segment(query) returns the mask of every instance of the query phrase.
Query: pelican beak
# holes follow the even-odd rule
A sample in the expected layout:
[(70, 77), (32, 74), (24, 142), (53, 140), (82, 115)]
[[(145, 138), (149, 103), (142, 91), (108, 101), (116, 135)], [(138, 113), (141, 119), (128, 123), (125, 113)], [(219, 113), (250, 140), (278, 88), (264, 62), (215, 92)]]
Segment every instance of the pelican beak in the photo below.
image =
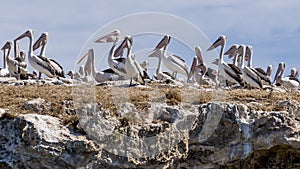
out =
[(171, 37), (172, 36), (167, 35), (166, 34), (160, 42), (159, 42), (155, 48), (155, 50), (157, 50), (161, 49), (165, 47), (170, 43)]
[(125, 37), (125, 38), (117, 49), (115, 50), (114, 57), (123, 56), (123, 54), (124, 48), (128, 47), (128, 41), (127, 43), (128, 39), (128, 38)]
[(197, 57), (194, 57), (190, 71), (189, 77), (193, 76), (192, 75), (195, 71), (195, 70), (197, 63)]
[(202, 52), (200, 51), (202, 51), (200, 47), (198, 46), (195, 47), (195, 52), (199, 62), (199, 64), (204, 63), (202, 55)]
[(40, 47), (41, 46), (46, 44), (47, 42), (47, 34), (45, 33), (44, 32), (34, 44), (33, 47), (33, 51), (34, 51)]
[(11, 48), (12, 44), (13, 43), (9, 41), (7, 42), (6, 42), (4, 46), (3, 46), (1, 50), (5, 50), (6, 49)]
[(267, 68), (266, 72), (268, 75), (269, 77), (271, 75), (273, 68), (272, 64), (271, 66), (270, 64)]
[(82, 56), (78, 62), (76, 63), (79, 64), (85, 57), (89, 56), (90, 52), (89, 50), (89, 52)]
[(221, 45), (224, 45), (226, 38), (224, 35), (221, 35), (207, 50), (208, 51), (212, 50)]
[(274, 79), (273, 84), (274, 82), (277, 78), (278, 78), (280, 74), (278, 73), (282, 72), (283, 68), (283, 62), (280, 62), (277, 69)]
[(238, 45), (235, 44), (231, 46), (224, 54), (225, 55), (229, 55), (229, 58), (232, 58), (234, 55), (234, 53), (235, 55), (238, 48)]
[(33, 33), (33, 31), (32, 30), (28, 30), (15, 39), (15, 41), (22, 39), (25, 37), (31, 37)]
[(118, 40), (120, 38), (121, 34), (119, 30), (115, 30), (102, 37), (95, 40), (94, 42), (97, 43), (105, 43), (114, 42)]

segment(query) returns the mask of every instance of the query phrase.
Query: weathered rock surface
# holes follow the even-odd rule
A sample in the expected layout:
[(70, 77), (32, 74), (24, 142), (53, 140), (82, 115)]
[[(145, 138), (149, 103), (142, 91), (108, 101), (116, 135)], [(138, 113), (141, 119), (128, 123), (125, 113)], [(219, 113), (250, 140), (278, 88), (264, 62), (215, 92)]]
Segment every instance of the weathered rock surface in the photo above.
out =
[[(82, 129), (83, 133), (77, 133), (72, 129), (62, 125), (60, 120), (54, 117), (35, 114), (27, 114), (16, 117), (10, 117), (3, 112), (0, 121), (0, 168), (6, 168), (300, 168), (300, 129), (298, 105), (293, 105), (293, 111), (267, 112), (250, 110), (245, 105), (224, 103), (211, 103), (199, 105), (188, 105), (172, 106), (153, 104), (148, 113), (152, 113), (151, 116), (134, 115), (132, 111), (138, 113), (132, 104), (126, 103), (118, 117), (112, 117), (109, 111), (103, 110), (100, 104), (89, 104), (77, 111), (80, 118), (78, 127)], [(287, 107), (287, 103), (277, 103)], [(135, 119), (144, 121), (138, 123)]]

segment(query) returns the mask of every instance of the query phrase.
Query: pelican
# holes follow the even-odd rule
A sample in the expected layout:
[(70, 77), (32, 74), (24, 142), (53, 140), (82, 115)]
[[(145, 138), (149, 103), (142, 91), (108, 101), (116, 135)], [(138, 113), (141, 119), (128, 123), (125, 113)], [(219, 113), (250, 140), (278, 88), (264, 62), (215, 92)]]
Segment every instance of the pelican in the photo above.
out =
[(8, 68), (10, 75), (17, 77), (17, 79), (28, 79), (28, 70), (25, 68), (21, 67), (19, 62), (16, 60), (10, 57), (10, 53), (12, 46), (13, 43), (10, 41), (9, 41), (3, 46), (2, 50), (8, 49), (8, 51), (5, 57), (5, 58)]
[[(207, 67), (205, 63), (204, 62), (202, 55), (201, 48), (198, 46), (196, 46), (195, 49), (196, 56), (194, 57), (189, 76), (191, 76), (193, 75), (196, 81), (199, 85), (215, 85), (215, 82), (212, 81), (212, 79), (205, 77), (205, 76), (207, 72)], [(201, 72), (201, 76), (200, 74)]]
[(160, 53), (162, 52), (160, 49), (159, 51), (155, 51), (159, 53), (159, 54), (152, 54), (147, 57), (158, 57), (159, 61), (158, 64), (158, 66), (154, 75), (152, 76), (157, 80), (167, 80), (167, 79), (169, 80), (173, 78), (172, 76), (173, 75), (168, 72), (162, 72), (161, 70), (162, 62), (162, 58), (158, 56), (162, 55)]
[(58, 76), (56, 75), (62, 76), (62, 74), (57, 74), (59, 70), (55, 70), (56, 67), (61, 67), (57, 65), (59, 64), (53, 63), (55, 62), (54, 60), (50, 61), (51, 60), (47, 58), (42, 56), (38, 56), (33, 53), (33, 42), (34, 40), (33, 31), (30, 29), (28, 30), (15, 39), (15, 41), (17, 41), (26, 37), (30, 38), (29, 39), (29, 45), (28, 56), (28, 60), (31, 66), (35, 69), (51, 78)]
[(299, 80), (297, 78), (293, 77), (283, 77), (284, 75), (285, 68), (285, 64), (284, 62), (280, 62), (278, 66), (274, 80), (276, 80), (276, 82), (280, 84), (284, 87), (288, 89), (290, 89), (294, 90), (298, 89), (299, 85)]
[(135, 55), (131, 53), (132, 49), (132, 45), (133, 41), (132, 37), (128, 36), (126, 36), (120, 46), (120, 52), (123, 53), (123, 49), (126, 48), (127, 48), (127, 56), (125, 64), (126, 76), (124, 77), (130, 78), (130, 86), (132, 86), (132, 79), (136, 79), (140, 84), (145, 84), (145, 79), (144, 81), (145, 76), (143, 68), (140, 65), (135, 59)]
[(95, 43), (106, 43), (113, 42), (113, 45), (110, 50), (108, 58), (108, 64), (111, 69), (118, 74), (124, 77), (128, 74), (127, 73), (125, 69), (125, 66), (126, 58), (116, 58), (121, 55), (120, 52), (121, 52), (120, 48), (116, 49), (115, 49), (118, 42), (120, 38), (120, 34), (121, 34), (119, 30), (114, 30), (108, 34), (96, 40), (95, 39)]
[[(159, 56), (156, 56), (157, 57), (161, 57), (163, 63), (167, 68), (173, 72), (173, 77), (175, 80), (177, 73), (179, 73), (188, 77), (189, 76), (188, 67), (184, 60), (178, 56), (174, 55), (168, 55), (167, 52), (167, 47), (170, 42), (171, 38), (169, 35), (165, 35), (162, 40), (158, 43), (154, 50), (154, 53), (150, 55), (157, 55), (157, 52), (159, 53)], [(158, 52), (162, 49), (163, 49), (162, 52)], [(155, 56), (153, 56), (151, 57), (155, 57)]]
[[(33, 51), (34, 51), (40, 47), (41, 47), (40, 53), (38, 57), (42, 58), (47, 61), (54, 71), (52, 78), (53, 77), (57, 76), (65, 78), (63, 67), (57, 62), (54, 60), (45, 56), (46, 46), (48, 42), (48, 32), (43, 32), (39, 38), (34, 44), (33, 47)], [(39, 73), (39, 80), (41, 76), (41, 70)], [(33, 35), (32, 36), (33, 38)]]
[(241, 68), (243, 76), (242, 75), (243, 80), (247, 83), (248, 87), (258, 88), (262, 88), (262, 83), (261, 79), (258, 75), (255, 70), (250, 67), (244, 65), (245, 58), (246, 52), (246, 46), (244, 45), (240, 45), (238, 49), (238, 52), (240, 55), (242, 63), (241, 64)]
[(6, 58), (7, 57), (5, 51), (6, 49), (4, 47), (0, 50), (3, 50), (3, 68), (0, 68), (0, 77), (9, 77), (9, 71), (7, 67), (7, 63)]
[(94, 50), (92, 49), (90, 49), (87, 54), (86, 54), (79, 60), (77, 64), (78, 64), (86, 57), (88, 57), (87, 62), (86, 60), (85, 70), (91, 70), (91, 73), (96, 82), (101, 83), (105, 81), (119, 80), (120, 78), (121, 77), (117, 74), (111, 69), (107, 69), (103, 71), (99, 72), (97, 72), (94, 64)]
[(14, 41), (14, 59), (18, 61), (19, 62), (19, 66), (25, 69), (27, 69), (27, 63), (25, 62), (26, 52), (24, 51), (20, 51), (18, 42), (16, 41)]
[(272, 66), (271, 65), (267, 66), (270, 67), (268, 73), (266, 72), (261, 68), (253, 68), (252, 65), (253, 48), (253, 47), (249, 45), (247, 45), (246, 48), (245, 59), (248, 63), (248, 65), (247, 66), (252, 69), (252, 71), (256, 73), (261, 79), (262, 80), (262, 84), (267, 85), (271, 85), (271, 77), (270, 77), (272, 69)]
[(222, 35), (206, 50), (208, 51), (212, 50), (218, 47), (219, 46), (221, 46), (221, 48), (218, 61), (218, 71), (220, 74), (222, 76), (228, 81), (231, 83), (239, 83), (242, 87), (244, 84), (242, 77), (242, 73), (240, 69), (236, 66), (232, 64), (228, 64), (224, 61), (223, 56), (224, 58), (224, 50), (226, 43), (226, 37), (223, 35)]

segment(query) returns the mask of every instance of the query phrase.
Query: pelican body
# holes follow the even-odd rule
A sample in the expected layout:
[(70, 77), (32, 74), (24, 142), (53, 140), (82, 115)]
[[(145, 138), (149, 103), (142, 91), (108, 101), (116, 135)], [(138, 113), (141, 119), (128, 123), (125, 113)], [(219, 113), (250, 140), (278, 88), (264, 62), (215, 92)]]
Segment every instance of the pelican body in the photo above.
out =
[(260, 77), (262, 84), (267, 85), (271, 85), (271, 79), (270, 74), (271, 76), (272, 66), (270, 65), (268, 66), (267, 71), (265, 71), (261, 68), (253, 68), (252, 65), (253, 48), (253, 47), (248, 45), (246, 47), (245, 60), (248, 61), (248, 65), (247, 66)]
[[(53, 73), (52, 77), (58, 76), (61, 77), (65, 77), (63, 68), (59, 63), (52, 59), (45, 56), (46, 47), (48, 40), (48, 32), (43, 32), (39, 38), (34, 44), (33, 47), (33, 51), (34, 51), (41, 47), (40, 53), (39, 57), (42, 58), (48, 62), (50, 67), (52, 68), (52, 71), (54, 71), (54, 75)], [(39, 75), (39, 79), (40, 77), (42, 75)]]
[[(153, 57), (157, 57), (161, 58), (162, 62), (167, 68), (173, 72), (173, 77), (175, 80), (177, 73), (179, 73), (187, 77), (189, 77), (189, 73), (187, 64), (185, 62), (181, 57), (174, 55), (168, 55), (167, 52), (167, 47), (170, 42), (171, 38), (169, 35), (165, 35), (155, 48), (154, 51), (150, 56), (151, 57), (151, 55), (157, 55), (157, 53), (159, 53), (159, 55), (157, 56), (152, 56)], [(162, 50), (162, 52), (156, 52), (159, 50)]]
[(238, 49), (239, 55), (240, 53), (241, 61), (242, 61), (241, 68), (243, 76), (242, 75), (243, 80), (247, 83), (248, 87), (257, 88), (262, 88), (262, 84), (261, 79), (258, 75), (255, 70), (250, 67), (244, 65), (245, 58), (246, 52), (246, 46), (244, 45), (240, 45)]
[[(31, 29), (29, 29), (21, 35), (14, 40), (16, 41), (20, 40), (26, 37), (30, 38), (29, 39), (29, 40), (28, 59), (29, 63), (33, 68), (51, 78), (58, 76), (62, 76), (62, 74), (57, 74), (57, 72), (60, 71), (55, 69), (57, 66), (58, 65), (59, 65), (56, 61), (48, 59), (48, 58), (42, 56), (38, 56), (33, 53), (33, 43), (34, 39), (33, 32)], [(58, 66), (59, 68), (60, 67), (62, 66)], [(54, 63), (55, 61), (55, 65)]]
[(283, 77), (284, 75), (285, 68), (285, 64), (284, 62), (280, 62), (278, 66), (278, 68), (276, 72), (275, 78), (276, 82), (280, 84), (284, 87), (290, 90), (297, 90), (299, 86), (299, 80), (297, 78), (293, 77)]
[[(10, 57), (10, 53), (12, 46), (12, 42), (10, 41), (8, 41), (3, 47), (2, 49), (4, 52), (5, 63), (7, 64), (9, 73), (11, 77), (12, 76), (17, 77), (17, 79), (28, 79), (28, 70), (18, 61), (17, 60)], [(6, 48), (8, 50), (6, 55), (5, 56), (5, 52)]]
[(121, 50), (120, 48), (116, 49), (116, 46), (120, 38), (120, 36), (121, 34), (119, 30), (115, 30), (96, 40), (95, 39), (95, 43), (106, 43), (113, 42), (113, 45), (110, 50), (108, 58), (108, 64), (111, 69), (115, 72), (121, 76), (125, 77), (127, 73), (125, 69), (125, 65), (126, 59), (124, 58), (118, 58), (121, 54), (120, 55)]
[(120, 76), (115, 72), (111, 69), (107, 69), (103, 71), (99, 72), (97, 72), (94, 64), (94, 50), (92, 49), (90, 49), (87, 54), (86, 54), (79, 60), (78, 64), (86, 57), (88, 57), (86, 64), (84, 69), (87, 71), (91, 71), (91, 73), (96, 82), (101, 83), (106, 81), (119, 80), (120, 78)]
[(232, 64), (227, 64), (224, 60), (224, 50), (226, 43), (226, 37), (223, 35), (221, 35), (207, 50), (209, 51), (214, 49), (218, 47), (219, 46), (221, 46), (221, 48), (218, 61), (218, 71), (220, 74), (222, 76), (228, 81), (231, 83), (239, 83), (242, 87), (244, 84), (244, 82), (242, 78), (242, 73), (241, 71), (236, 65)]
[(205, 63), (204, 62), (202, 55), (201, 48), (198, 46), (196, 46), (195, 49), (196, 56), (194, 57), (193, 61), (189, 75), (190, 77), (193, 76), (196, 81), (199, 85), (215, 85), (215, 81), (214, 83), (211, 78), (205, 77), (205, 76), (207, 72), (207, 67)]

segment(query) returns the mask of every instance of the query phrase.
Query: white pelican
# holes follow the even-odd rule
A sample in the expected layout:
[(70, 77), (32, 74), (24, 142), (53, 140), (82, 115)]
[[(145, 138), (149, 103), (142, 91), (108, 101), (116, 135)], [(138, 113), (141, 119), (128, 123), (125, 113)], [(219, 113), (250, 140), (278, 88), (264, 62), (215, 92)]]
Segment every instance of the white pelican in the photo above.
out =
[[(165, 35), (162, 40), (158, 43), (154, 50), (154, 53), (150, 54), (152, 55), (157, 55), (157, 53), (160, 55), (155, 57), (162, 57), (161, 58), (163, 63), (167, 68), (173, 72), (173, 77), (175, 80), (177, 73), (179, 73), (188, 77), (189, 75), (188, 67), (184, 60), (180, 57), (175, 55), (168, 55), (167, 52), (167, 47), (170, 42), (171, 38), (169, 35)], [(162, 52), (157, 52), (162, 49), (164, 50)]]
[(299, 80), (297, 78), (293, 77), (283, 77), (284, 75), (285, 68), (285, 64), (284, 62), (280, 62), (278, 66), (278, 67), (274, 80), (276, 80), (276, 82), (280, 84), (284, 87), (288, 89), (290, 89), (294, 90), (298, 89), (299, 85)]
[(233, 64), (228, 64), (224, 61), (223, 56), (224, 58), (224, 50), (226, 43), (226, 37), (223, 35), (222, 35), (206, 50), (208, 51), (212, 50), (218, 47), (219, 46), (221, 46), (221, 48), (218, 61), (218, 71), (220, 74), (222, 76), (228, 81), (231, 83), (238, 83), (242, 86), (244, 86), (244, 83), (242, 77), (242, 73), (240, 69), (236, 66)]
[[(158, 62), (158, 66), (154, 75), (152, 76), (157, 80), (167, 80), (167, 79), (169, 80), (173, 78), (171, 74), (168, 72), (163, 72), (161, 71), (162, 61), (162, 57), (160, 57), (162, 51), (160, 50), (154, 52), (158, 52), (157, 53), (149, 55), (148, 57), (158, 57), (159, 61)], [(157, 54), (158, 53), (160, 54)]]
[[(271, 72), (266, 72), (261, 68), (253, 68), (252, 65), (253, 48), (253, 47), (249, 45), (247, 45), (246, 48), (245, 59), (248, 63), (248, 65), (247, 66), (253, 70), (261, 79), (262, 80), (262, 84), (267, 85), (271, 85), (271, 78), (270, 76)], [(271, 71), (272, 67), (270, 67), (269, 71)], [(268, 68), (270, 66), (269, 64)]]
[(87, 62), (86, 60), (85, 70), (91, 70), (91, 73), (96, 82), (101, 83), (106, 81), (119, 80), (120, 78), (121, 77), (117, 74), (111, 69), (107, 69), (103, 71), (99, 72), (97, 72), (94, 64), (94, 50), (92, 49), (90, 49), (87, 54), (86, 54), (79, 60), (77, 64), (78, 64), (86, 57), (88, 57)]
[(18, 79), (28, 79), (28, 70), (25, 68), (21, 67), (19, 62), (16, 60), (10, 57), (10, 53), (12, 46), (13, 43), (10, 41), (9, 41), (3, 46), (2, 50), (4, 50), (4, 54), (6, 49), (8, 50), (8, 51), (5, 57), (5, 58), (8, 68), (10, 75), (16, 77)]
[(126, 58), (118, 58), (116, 57), (120, 56), (121, 48), (115, 49), (118, 42), (121, 34), (119, 30), (114, 30), (108, 34), (96, 40), (95, 39), (95, 43), (106, 43), (113, 42), (113, 45), (110, 50), (108, 58), (108, 64), (111, 69), (115, 72), (124, 77), (125, 77), (127, 73), (126, 74), (125, 66)]
[(214, 83), (211, 78), (205, 77), (205, 76), (207, 72), (207, 67), (205, 63), (204, 62), (202, 55), (201, 48), (198, 46), (196, 46), (195, 49), (196, 56), (194, 57), (193, 62), (191, 68), (190, 75), (188, 76), (194, 76), (194, 77), (196, 81), (199, 85), (211, 85), (209, 86), (215, 85), (215, 81)]
[(130, 87), (132, 84), (132, 79), (137, 79), (135, 80), (141, 84), (145, 84), (145, 79), (144, 81), (145, 76), (143, 68), (140, 65), (135, 59), (135, 55), (131, 53), (132, 49), (132, 44), (133, 42), (132, 37), (128, 36), (126, 36), (120, 46), (121, 46), (120, 49), (122, 52), (120, 53), (123, 53), (123, 49), (126, 48), (127, 48), (127, 56), (125, 64), (126, 74), (125, 78), (126, 77), (131, 79), (130, 82)]
[[(54, 60), (45, 56), (46, 47), (48, 40), (48, 32), (43, 32), (39, 38), (34, 44), (33, 47), (33, 51), (34, 51), (40, 47), (42, 47), (41, 48), (40, 52), (39, 57), (42, 58), (47, 61), (54, 71), (54, 72), (53, 76), (57, 76), (65, 78), (63, 67), (57, 62)], [(39, 79), (41, 76), (41, 72), (39, 72)], [(32, 36), (33, 38), (33, 35)]]
[(0, 68), (0, 77), (9, 77), (10, 73), (9, 75), (9, 71), (7, 67), (6, 54), (5, 50), (6, 50), (4, 47), (0, 50), (3, 50), (3, 68)]
[(262, 83), (261, 79), (258, 75), (255, 70), (250, 67), (244, 65), (246, 52), (246, 46), (244, 45), (240, 45), (238, 49), (239, 56), (242, 58), (241, 68), (243, 76), (242, 77), (245, 82), (246, 82), (248, 87), (258, 88), (262, 88)]
[(33, 53), (33, 43), (34, 39), (33, 32), (31, 29), (29, 29), (21, 35), (15, 39), (15, 41), (28, 37), (29, 39), (29, 45), (28, 56), (28, 60), (31, 66), (35, 69), (51, 78), (55, 77), (60, 74), (55, 74), (59, 71), (54, 69), (57, 67), (57, 64), (52, 64), (56, 61), (52, 62), (47, 58), (42, 56), (38, 56)]
[(26, 52), (24, 51), (20, 51), (18, 42), (16, 41), (14, 41), (14, 59), (18, 61), (19, 62), (19, 66), (27, 70), (27, 63), (25, 62)]

